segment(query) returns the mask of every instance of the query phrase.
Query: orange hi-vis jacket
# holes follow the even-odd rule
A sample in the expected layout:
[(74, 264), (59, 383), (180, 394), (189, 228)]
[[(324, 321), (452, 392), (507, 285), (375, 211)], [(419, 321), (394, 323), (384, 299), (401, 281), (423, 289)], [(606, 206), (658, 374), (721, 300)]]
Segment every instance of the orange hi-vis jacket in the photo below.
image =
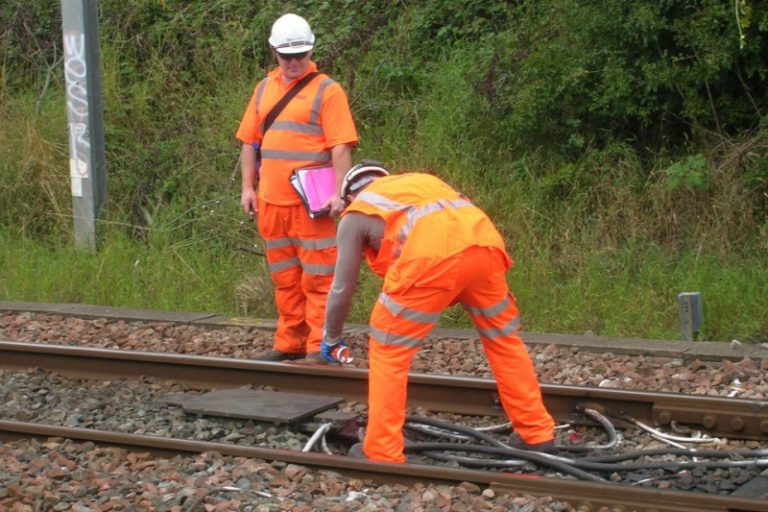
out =
[(345, 210), (342, 215), (354, 211), (382, 218), (385, 222), (385, 231), (378, 254), (372, 248), (365, 247), (366, 260), (373, 271), (382, 277), (386, 276), (383, 292), (394, 293), (408, 289), (419, 277), (421, 285), (441, 286), (442, 277), (433, 270), (440, 262), (470, 247), (494, 247), (504, 254), (508, 270), (513, 262), (506, 252), (503, 238), (486, 214), (464, 196), (436, 177), (425, 174), (403, 174), (394, 176), (378, 178), (365, 188)]
[(331, 162), (331, 148), (340, 144), (356, 144), (358, 139), (346, 94), (339, 84), (324, 74), (320, 74), (313, 79), (289, 102), (265, 134), (262, 129), (265, 118), (279, 100), (305, 75), (317, 70), (317, 64), (311, 61), (306, 74), (285, 84), (279, 67), (270, 72), (256, 87), (244, 114), (236, 136), (242, 142), (251, 144), (260, 143), (261, 157), (259, 196), (266, 203), (280, 205), (292, 205), (301, 204), (300, 199), (290, 184), (290, 176), (296, 168)]
[(549, 441), (553, 436), (554, 422), (544, 407), (534, 366), (517, 332), (519, 325), (518, 309), (504, 277), (512, 262), (504, 247), (503, 239), (487, 215), (462, 195), (436, 177), (424, 174), (405, 174), (374, 179), (343, 212), (356, 212), (384, 219), (384, 232), (378, 251), (364, 246), (365, 256), (372, 269), (384, 279), (382, 292), (371, 313), (369, 336), (369, 359), (368, 422), (362, 451), (371, 460), (401, 463), (405, 460), (403, 427), (406, 415), (408, 372), (413, 358), (445, 309), (456, 302), (462, 304), (475, 325), (497, 382), (501, 404), (521, 439), (530, 444)]

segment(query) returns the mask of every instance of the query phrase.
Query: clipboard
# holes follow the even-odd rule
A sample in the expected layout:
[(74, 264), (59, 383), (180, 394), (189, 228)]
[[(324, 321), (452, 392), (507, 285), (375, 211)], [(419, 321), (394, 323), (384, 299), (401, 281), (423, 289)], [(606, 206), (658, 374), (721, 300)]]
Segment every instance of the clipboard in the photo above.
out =
[(295, 169), (290, 178), (290, 182), (293, 187), (301, 199), (311, 219), (330, 214), (330, 207), (323, 208), (323, 206), (335, 192), (336, 188), (336, 175), (334, 167), (330, 164), (324, 164), (322, 165)]

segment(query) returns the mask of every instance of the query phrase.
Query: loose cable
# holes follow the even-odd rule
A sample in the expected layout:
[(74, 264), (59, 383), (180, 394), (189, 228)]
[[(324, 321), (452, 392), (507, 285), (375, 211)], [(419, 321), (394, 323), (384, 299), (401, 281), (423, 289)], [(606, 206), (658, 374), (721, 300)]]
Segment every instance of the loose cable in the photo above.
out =
[(311, 451), (313, 447), (320, 439), (324, 437), (325, 433), (332, 427), (332, 423), (323, 423), (314, 433), (304, 446), (301, 452), (307, 452)]
[(618, 417), (633, 424), (657, 437), (660, 440), (682, 443), (709, 443), (718, 441), (718, 439), (704, 435), (697, 437), (686, 437), (667, 434), (651, 427), (636, 419), (626, 414), (620, 414)]
[(498, 455), (508, 458), (521, 459), (540, 466), (550, 467), (555, 470), (575, 477), (582, 480), (605, 483), (605, 479), (582, 470), (571, 465), (570, 460), (553, 455), (533, 451), (523, 450), (511, 447), (491, 446), (472, 444), (464, 444), (440, 442), (430, 443), (411, 442), (406, 444), (405, 450), (410, 452), (417, 451), (422, 452), (445, 451), (454, 451), (470, 453), (482, 453)]
[(502, 448), (507, 448), (508, 446), (487, 433), (479, 431), (476, 429), (459, 425), (452, 424), (431, 418), (409, 415), (405, 417), (407, 422), (427, 425), (449, 431), (459, 432), (476, 439), (484, 441), (494, 446)]
[(588, 408), (584, 408), (582, 412), (584, 415), (592, 419), (602, 426), (605, 431), (608, 438), (608, 442), (602, 445), (590, 447), (589, 448), (597, 450), (598, 449), (610, 449), (616, 447), (621, 441), (621, 435), (617, 433), (615, 428), (607, 417), (601, 414), (596, 410)]

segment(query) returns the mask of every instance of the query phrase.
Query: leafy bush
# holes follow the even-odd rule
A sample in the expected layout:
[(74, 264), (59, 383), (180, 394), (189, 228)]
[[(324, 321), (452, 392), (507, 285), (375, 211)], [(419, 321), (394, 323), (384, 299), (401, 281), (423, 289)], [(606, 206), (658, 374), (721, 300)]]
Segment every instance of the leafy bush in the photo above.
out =
[[(500, 0), (427, 0), (380, 2), (337, 0), (244, 1), (104, 0), (99, 3), (102, 76), (104, 90), (108, 199), (99, 221), (150, 250), (207, 243), (224, 252), (246, 246), (251, 229), (240, 224), (238, 144), (233, 137), (254, 84), (275, 64), (266, 42), (272, 22), (283, 12), (296, 12), (308, 18), (318, 38), (314, 60), (346, 88), (361, 137), (358, 157), (379, 158), (396, 170), (435, 172), (463, 190), (490, 213), (516, 252), (549, 265), (539, 272), (565, 279), (597, 266), (594, 257), (615, 255), (618, 267), (635, 250), (658, 247), (659, 253), (702, 252), (712, 258), (753, 260), (768, 250), (768, 3), (754, 0), (638, 0), (505, 2)], [(71, 217), (60, 11), (42, 0), (11, 0), (0, 5), (0, 205), (0, 224), (51, 246), (70, 238)], [(236, 293), (252, 312), (256, 306), (247, 291), (262, 289), (258, 278), (250, 285), (241, 282)]]

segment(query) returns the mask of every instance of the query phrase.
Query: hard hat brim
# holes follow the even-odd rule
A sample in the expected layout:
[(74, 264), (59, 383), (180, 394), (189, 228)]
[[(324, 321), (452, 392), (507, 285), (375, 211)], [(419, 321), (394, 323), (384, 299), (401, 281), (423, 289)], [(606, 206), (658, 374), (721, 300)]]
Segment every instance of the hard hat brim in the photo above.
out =
[[(357, 164), (348, 171), (344, 177), (341, 188), (342, 196), (345, 197), (351, 193), (355, 193), (375, 179), (375, 177), (380, 177), (389, 176), (389, 172), (379, 165), (373, 165), (368, 160), (363, 163)], [(371, 179), (367, 179), (363, 182), (353, 187), (357, 181), (369, 175)]]
[(271, 46), (274, 50), (281, 54), (291, 54), (302, 53), (307, 52), (313, 49), (314, 45), (310, 44), (301, 44), (299, 45), (293, 45)]

